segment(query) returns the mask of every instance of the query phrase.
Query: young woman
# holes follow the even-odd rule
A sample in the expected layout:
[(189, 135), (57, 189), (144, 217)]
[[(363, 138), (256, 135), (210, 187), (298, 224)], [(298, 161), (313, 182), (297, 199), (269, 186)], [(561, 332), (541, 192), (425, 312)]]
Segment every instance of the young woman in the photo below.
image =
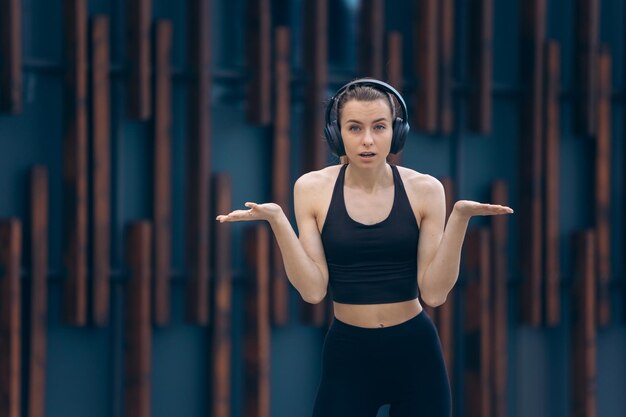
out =
[[(451, 413), (451, 397), (448, 377), (436, 328), (420, 303), (418, 296), (428, 305), (435, 307), (444, 303), (458, 276), (461, 248), (471, 216), (513, 213), (511, 208), (465, 200), (457, 201), (445, 225), (445, 193), (440, 182), (432, 176), (387, 163), (387, 155), (400, 152), (409, 129), (406, 106), (400, 94), (389, 85), (375, 79), (360, 79), (342, 86), (327, 106), (325, 135), (332, 151), (346, 162), (302, 175), (294, 185), (294, 204), (299, 237), (294, 231), (280, 207), (273, 203), (246, 203), (247, 210), (238, 210), (217, 217), (218, 221), (268, 220), (278, 242), (289, 280), (307, 303), (320, 303), (329, 291), (333, 300), (334, 318), (324, 341), (321, 379), (313, 413), (314, 417), (375, 417), (381, 405), (390, 404), (390, 417), (449, 417)], [(397, 104), (401, 107), (402, 115), (398, 117)]]

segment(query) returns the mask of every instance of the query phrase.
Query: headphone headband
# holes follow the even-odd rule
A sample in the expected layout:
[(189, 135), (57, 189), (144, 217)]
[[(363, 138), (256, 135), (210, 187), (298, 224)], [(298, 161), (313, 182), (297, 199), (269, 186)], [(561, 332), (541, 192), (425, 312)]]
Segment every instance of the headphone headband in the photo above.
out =
[[(402, 109), (402, 117), (396, 117), (392, 122), (393, 133), (390, 153), (396, 154), (401, 151), (410, 128), (408, 121), (408, 113), (405, 101), (398, 91), (390, 85), (377, 79), (369, 78), (361, 78), (350, 82), (341, 87), (330, 99), (327, 105), (325, 113), (325, 123), (324, 134), (327, 141), (333, 154), (339, 157), (345, 155), (345, 151), (337, 117), (337, 112), (335, 112), (335, 120), (331, 120), (333, 110), (335, 110), (341, 96), (350, 88), (356, 86), (368, 86), (382, 92), (395, 96)], [(392, 99), (391, 105), (394, 106)]]
[(331, 97), (326, 109), (325, 116), (325, 123), (328, 125), (331, 121), (331, 114), (340, 97), (345, 91), (354, 86), (369, 86), (393, 95), (395, 96), (401, 106), (403, 119), (406, 120), (408, 112), (407, 107), (403, 98), (399, 92), (395, 88), (388, 84), (379, 80), (371, 78), (362, 78), (351, 81), (343, 86)]

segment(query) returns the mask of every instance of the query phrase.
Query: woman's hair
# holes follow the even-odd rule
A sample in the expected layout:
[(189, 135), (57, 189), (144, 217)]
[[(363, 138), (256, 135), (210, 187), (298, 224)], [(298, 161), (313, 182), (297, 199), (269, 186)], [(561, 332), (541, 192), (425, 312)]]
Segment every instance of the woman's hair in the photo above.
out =
[(341, 113), (346, 103), (352, 100), (361, 101), (375, 101), (380, 99), (385, 100), (389, 103), (392, 117), (391, 121), (395, 120), (397, 104), (395, 98), (390, 94), (370, 86), (362, 85), (357, 85), (348, 88), (337, 100), (337, 122), (340, 127)]

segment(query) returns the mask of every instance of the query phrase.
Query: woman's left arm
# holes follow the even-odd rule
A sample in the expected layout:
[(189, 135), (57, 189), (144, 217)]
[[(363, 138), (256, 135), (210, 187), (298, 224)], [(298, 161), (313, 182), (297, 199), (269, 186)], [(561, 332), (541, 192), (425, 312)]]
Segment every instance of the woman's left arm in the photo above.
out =
[(456, 202), (448, 220), (445, 225), (445, 197), (443, 187), (440, 182), (433, 178), (433, 183), (428, 185), (423, 207), (420, 228), (420, 236), (418, 248), (418, 282), (422, 299), (427, 304), (434, 307), (443, 304), (458, 278), (462, 246), (471, 216), (509, 214), (514, 211), (510, 208), (505, 206), (480, 203), (474, 201), (462, 200)]

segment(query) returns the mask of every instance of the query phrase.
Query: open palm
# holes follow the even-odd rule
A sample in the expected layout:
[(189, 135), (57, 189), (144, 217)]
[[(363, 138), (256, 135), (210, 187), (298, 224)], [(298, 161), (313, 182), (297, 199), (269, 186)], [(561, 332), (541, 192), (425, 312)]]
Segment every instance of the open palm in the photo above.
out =
[(461, 215), (469, 217), (476, 216), (498, 215), (503, 214), (510, 214), (514, 211), (509, 207), (500, 205), (481, 203), (469, 200), (458, 200), (454, 206), (454, 210)]
[(272, 203), (267, 203), (259, 204), (252, 202), (246, 202), (244, 205), (250, 209), (246, 210), (236, 210), (224, 215), (218, 215), (215, 219), (221, 222), (249, 221), (254, 220), (265, 220), (269, 221), (271, 220), (282, 212), (281, 208), (278, 204)]

